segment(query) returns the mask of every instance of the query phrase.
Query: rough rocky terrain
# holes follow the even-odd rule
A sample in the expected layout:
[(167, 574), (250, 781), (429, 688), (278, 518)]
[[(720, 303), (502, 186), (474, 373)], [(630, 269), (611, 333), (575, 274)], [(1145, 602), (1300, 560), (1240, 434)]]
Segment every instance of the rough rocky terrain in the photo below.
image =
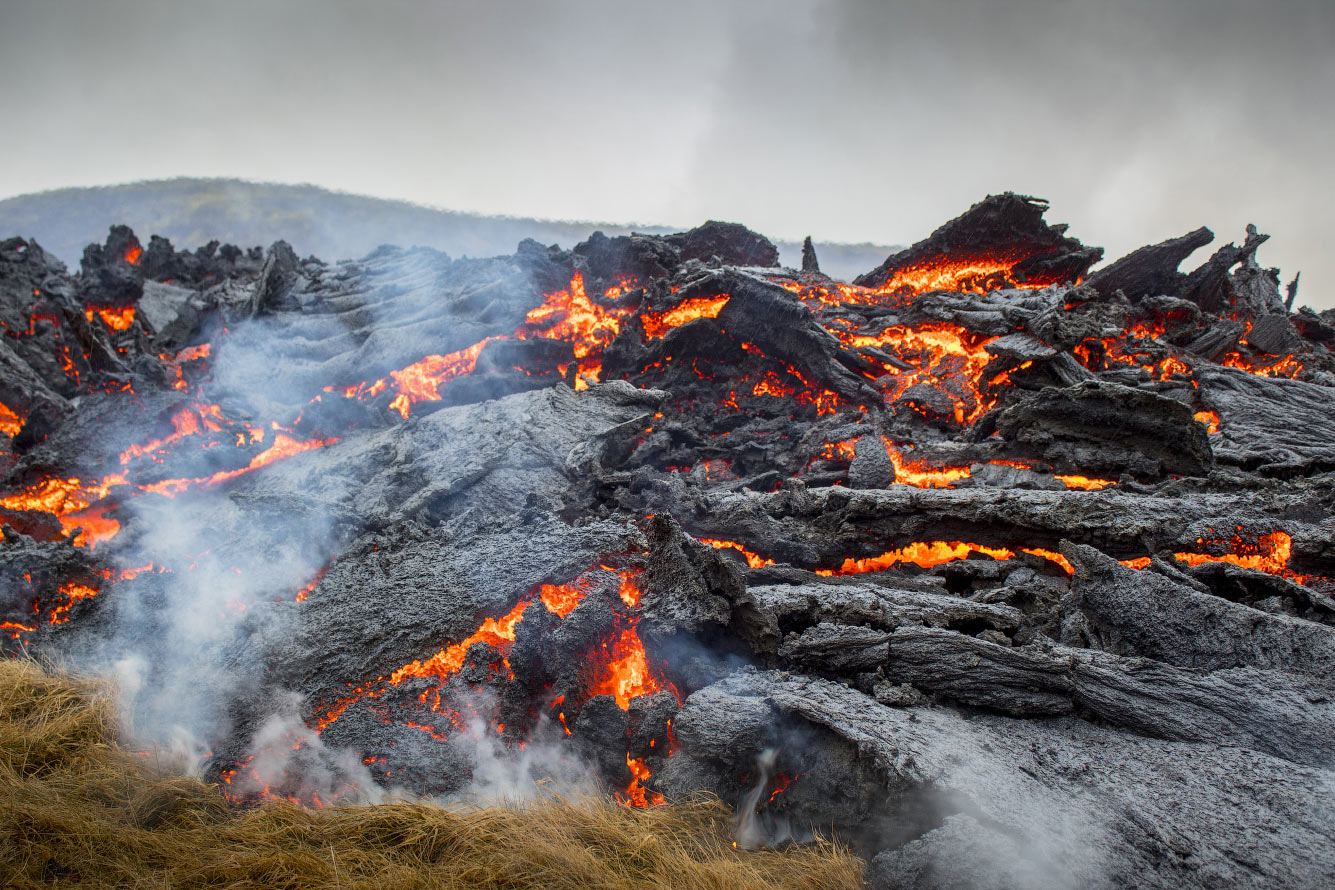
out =
[(513, 256), (457, 261), (433, 250), (384, 248), (354, 263), (301, 259), (282, 241), (261, 252), (213, 244), (189, 253), (116, 227), (73, 275), (30, 240), (0, 242), (0, 618), (11, 648), (115, 670), (137, 732), (186, 750), (238, 803), (282, 795), (313, 806), (392, 793), (448, 795), (592, 778), (634, 806), (708, 789), (740, 807), (739, 843), (769, 846), (832, 830), (868, 859), (871, 887), (1327, 887), (1334, 881), (1335, 749), (1335, 316), (1303, 310), (1256, 257), (1265, 237), (1252, 230), (1193, 270), (1178, 267), (1213, 235), (1202, 229), (1095, 268), (1102, 254), (1044, 221), (1044, 203), (1011, 194), (990, 197), (849, 285), (822, 275), (814, 249), (800, 271), (778, 267), (774, 245), (739, 225), (712, 223), (672, 236), (595, 236), (569, 250), (524, 241)]

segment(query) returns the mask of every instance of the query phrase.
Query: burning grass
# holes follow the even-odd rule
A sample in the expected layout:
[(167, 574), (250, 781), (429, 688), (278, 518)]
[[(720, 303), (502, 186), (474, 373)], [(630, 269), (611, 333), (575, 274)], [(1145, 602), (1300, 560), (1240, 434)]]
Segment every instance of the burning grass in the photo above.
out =
[(716, 801), (700, 800), (645, 809), (628, 809), (608, 800), (559, 800), (513, 806), (445, 807), (405, 803), (309, 811), (278, 801), (248, 810), (232, 810), (215, 789), (119, 746), (112, 705), (97, 684), (47, 672), (28, 661), (0, 663), (0, 885), (18, 888), (39, 887), (470, 888), (614, 890), (645, 887), (723, 890), (778, 888), (860, 888), (862, 862), (835, 844), (819, 844), (776, 852), (745, 853), (732, 848), (726, 807)]

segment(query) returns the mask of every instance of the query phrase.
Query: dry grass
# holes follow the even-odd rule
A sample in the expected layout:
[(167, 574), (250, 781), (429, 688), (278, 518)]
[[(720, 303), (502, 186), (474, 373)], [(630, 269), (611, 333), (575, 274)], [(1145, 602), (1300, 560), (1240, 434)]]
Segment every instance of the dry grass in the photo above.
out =
[(399, 804), (306, 811), (281, 802), (238, 813), (227, 806), (214, 788), (152, 767), (149, 761), (117, 746), (114, 712), (96, 684), (48, 673), (28, 661), (0, 663), (0, 887), (262, 888), (471, 888), (567, 890), (626, 890), (630, 888), (848, 890), (861, 887), (862, 862), (840, 847), (822, 844), (776, 852), (744, 853), (732, 849), (725, 807), (713, 800), (631, 811), (607, 800), (551, 801), (526, 806), (452, 808)]

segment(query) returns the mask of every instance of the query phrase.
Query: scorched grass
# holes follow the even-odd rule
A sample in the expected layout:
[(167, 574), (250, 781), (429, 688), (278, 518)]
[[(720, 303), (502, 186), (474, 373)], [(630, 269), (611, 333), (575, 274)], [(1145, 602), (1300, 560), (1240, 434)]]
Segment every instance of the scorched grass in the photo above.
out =
[(262, 888), (474, 888), (567, 890), (626, 890), (630, 888), (852, 890), (861, 886), (862, 863), (843, 848), (824, 843), (777, 852), (743, 853), (732, 848), (726, 807), (716, 801), (701, 800), (640, 810), (627, 809), (605, 799), (557, 800), (513, 806), (443, 807), (404, 803), (307, 811), (280, 801), (242, 812), (229, 807), (213, 787), (176, 774), (118, 745), (114, 709), (98, 684), (48, 672), (30, 662), (13, 660), (0, 664), (0, 887)]

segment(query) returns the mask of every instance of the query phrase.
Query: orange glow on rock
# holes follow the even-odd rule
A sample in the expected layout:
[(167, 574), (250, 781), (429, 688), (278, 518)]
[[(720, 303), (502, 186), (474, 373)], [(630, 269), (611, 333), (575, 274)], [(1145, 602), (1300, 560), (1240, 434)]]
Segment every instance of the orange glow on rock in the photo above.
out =
[(2, 403), (0, 403), (0, 435), (12, 437), (17, 435), (22, 428), (24, 421), (19, 415)]
[(539, 590), (540, 599), (548, 611), (563, 619), (569, 615), (579, 604), (587, 594), (586, 590), (581, 588), (580, 579), (562, 585), (544, 584), (540, 585)]
[(4, 621), (0, 623), (0, 630), (8, 631), (11, 639), (15, 640), (20, 639), (22, 634), (35, 631), (37, 627), (22, 624), (16, 622)]
[[(608, 309), (592, 301), (585, 292), (583, 273), (575, 272), (567, 289), (544, 295), (544, 302), (526, 315), (525, 321), (513, 335), (519, 340), (541, 337), (564, 340), (571, 342), (576, 359), (580, 360), (580, 372), (591, 376), (597, 381), (597, 371), (582, 361), (590, 356), (599, 357), (602, 351), (620, 333), (620, 320), (632, 311), (634, 307), (624, 306)], [(622, 290), (616, 289), (618, 297)]]
[(85, 315), (91, 323), (96, 317), (101, 319), (109, 328), (115, 331), (122, 331), (127, 329), (135, 322), (135, 306), (99, 306), (90, 304), (85, 307)]
[(921, 461), (915, 461), (904, 458), (898, 447), (883, 435), (882, 440), (895, 471), (895, 482), (922, 488), (933, 488), (952, 487), (953, 483), (961, 479), (970, 477), (971, 473), (969, 466), (954, 466), (932, 467)]
[(744, 556), (749, 567), (754, 568), (760, 568), (774, 564), (773, 560), (764, 558), (748, 550), (736, 542), (716, 539), (700, 538), (700, 542), (718, 549), (732, 549), (740, 553)]
[(118, 521), (105, 515), (113, 506), (94, 507), (63, 516), (59, 520), (66, 535), (78, 528), (83, 530), (73, 539), (74, 546), (85, 547), (92, 550), (99, 544), (111, 539), (119, 532), (120, 526)]
[(657, 692), (666, 687), (656, 680), (649, 669), (646, 653), (637, 632), (632, 628), (623, 629), (610, 646), (604, 643), (603, 650), (607, 657), (596, 679), (589, 689), (589, 696), (611, 695), (622, 710), (628, 710), (632, 698)]
[(1257, 376), (1294, 378), (1305, 368), (1292, 354), (1277, 358), (1270, 356), (1243, 357), (1238, 351), (1228, 353), (1219, 364), (1243, 370)]
[(1073, 567), (1067, 559), (1060, 553), (1040, 548), (1020, 548), (1022, 552), (1041, 557), (1052, 562), (1060, 567), (1069, 575), (1073, 575), (1074, 571)]
[(464, 639), (441, 650), (427, 659), (411, 662), (396, 670), (390, 675), (389, 682), (395, 686), (408, 678), (425, 677), (446, 678), (458, 672), (463, 664), (469, 648), (480, 642), (499, 647), (515, 640), (515, 630), (530, 602), (525, 600), (517, 604), (510, 612), (498, 619), (490, 618), (484, 620), (478, 630)]
[(645, 313), (642, 317), (645, 333), (649, 339), (661, 338), (670, 330), (698, 318), (715, 318), (731, 298), (727, 293), (710, 297), (696, 297), (688, 299), (673, 309), (660, 313)]
[(80, 583), (69, 582), (59, 587), (59, 592), (65, 596), (66, 600), (52, 609), (49, 620), (52, 625), (63, 623), (69, 620), (69, 612), (77, 601), (94, 596), (99, 592), (99, 588)]
[(126, 252), (123, 257), (124, 261), (132, 265), (139, 265), (143, 252), (142, 247), (137, 244), (133, 244)]
[(193, 486), (207, 487), (220, 484), (293, 455), (338, 443), (338, 438), (325, 439), (297, 440), (280, 432), (275, 435), (274, 444), (254, 456), (247, 466), (232, 470), (218, 472), (208, 477), (189, 479), (171, 479), (140, 486), (141, 490), (148, 491), (171, 497)]
[[(1280, 529), (1250, 540), (1237, 533), (1227, 541), (1198, 539), (1198, 546), (1223, 552), (1174, 552), (1174, 558), (1191, 566), (1196, 566), (1208, 563), (1226, 563), (1283, 577), (1299, 584), (1307, 584), (1317, 578), (1313, 576), (1296, 573), (1287, 566), (1292, 554), (1292, 537)], [(1136, 569), (1144, 569), (1150, 564), (1151, 558), (1147, 556), (1119, 561), (1124, 565)]]
[(1116, 484), (1116, 480), (1112, 480), (1078, 475), (1070, 475), (1054, 474), (1054, 478), (1063, 483), (1068, 489), (1091, 490), (1097, 490)]
[(1217, 412), (1210, 410), (1203, 410), (1195, 413), (1193, 416), (1196, 421), (1205, 425), (1208, 433), (1215, 433), (1219, 431), (1221, 420)]
[(1010, 272), (1014, 265), (1026, 258), (1021, 256), (1010, 257), (999, 255), (964, 259), (942, 257), (901, 270), (874, 292), (879, 295), (916, 295), (939, 290), (958, 292), (984, 293), (999, 287), (1041, 288), (1047, 284), (1019, 284), (1010, 280)]
[(123, 467), (134, 459), (174, 444), (187, 437), (197, 435), (203, 430), (211, 432), (221, 432), (225, 419), (218, 404), (205, 405), (196, 404), (178, 411), (171, 418), (174, 432), (165, 437), (152, 440), (146, 443), (132, 445), (119, 455), (119, 461)]
[(628, 752), (626, 758), (627, 765), (632, 775), (632, 780), (622, 794), (618, 796), (618, 800), (625, 805), (633, 807), (641, 808), (653, 805), (662, 805), (665, 801), (661, 794), (646, 791), (642, 784), (651, 778), (650, 771), (641, 758), (631, 758)]
[(861, 559), (847, 558), (838, 569), (816, 569), (816, 574), (827, 576), (841, 576), (887, 570), (909, 563), (928, 568), (968, 557), (974, 553), (986, 555), (994, 559), (1007, 560), (1014, 557), (1014, 552), (1006, 548), (997, 548), (972, 543), (932, 541), (928, 542), (915, 542), (898, 549), (889, 551), (880, 555)]

